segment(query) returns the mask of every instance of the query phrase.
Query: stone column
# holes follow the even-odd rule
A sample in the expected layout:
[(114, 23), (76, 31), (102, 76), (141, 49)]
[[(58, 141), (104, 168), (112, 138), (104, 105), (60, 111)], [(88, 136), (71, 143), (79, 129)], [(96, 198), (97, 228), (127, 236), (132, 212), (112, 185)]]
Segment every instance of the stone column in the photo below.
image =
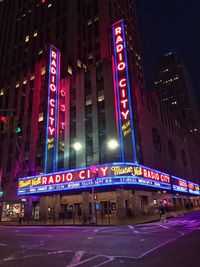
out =
[(125, 204), (125, 198), (124, 189), (122, 188), (118, 188), (116, 193), (116, 197), (117, 211), (117, 216), (119, 220), (124, 219), (126, 217)]
[(39, 208), (40, 206), (39, 210), (39, 214), (40, 220), (47, 220), (48, 209), (48, 205), (47, 196), (41, 196), (41, 197), (39, 201)]
[(84, 211), (86, 215), (89, 215), (89, 192), (82, 192), (82, 214)]
[(60, 196), (61, 195), (57, 194), (53, 196), (54, 208), (54, 219), (57, 220), (59, 219), (60, 205)]

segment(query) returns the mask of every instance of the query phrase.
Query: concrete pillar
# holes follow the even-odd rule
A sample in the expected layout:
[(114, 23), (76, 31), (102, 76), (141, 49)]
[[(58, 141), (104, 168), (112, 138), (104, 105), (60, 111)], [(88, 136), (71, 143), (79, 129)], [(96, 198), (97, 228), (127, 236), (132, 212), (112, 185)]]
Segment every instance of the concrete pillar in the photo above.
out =
[(39, 201), (39, 207), (40, 205), (39, 214), (40, 220), (45, 220), (47, 219), (48, 209), (48, 205), (47, 196), (41, 196), (40, 200)]
[(58, 194), (54, 195), (53, 196), (54, 210), (55, 220), (58, 220), (59, 219), (60, 205), (60, 195)]
[(124, 189), (122, 188), (118, 188), (116, 194), (117, 194), (116, 198), (117, 210), (117, 215), (118, 219), (124, 219), (126, 217), (125, 204), (125, 198)]
[(83, 212), (87, 215), (89, 215), (89, 192), (82, 192), (82, 214)]

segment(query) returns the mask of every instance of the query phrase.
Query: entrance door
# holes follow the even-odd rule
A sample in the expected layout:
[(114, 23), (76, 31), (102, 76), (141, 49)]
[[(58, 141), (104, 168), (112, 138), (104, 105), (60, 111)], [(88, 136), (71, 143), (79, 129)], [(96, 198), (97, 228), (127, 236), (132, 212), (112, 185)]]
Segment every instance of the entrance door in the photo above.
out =
[(100, 204), (100, 210), (102, 223), (108, 221), (106, 222), (110, 223), (111, 207), (111, 205), (110, 201), (101, 201)]

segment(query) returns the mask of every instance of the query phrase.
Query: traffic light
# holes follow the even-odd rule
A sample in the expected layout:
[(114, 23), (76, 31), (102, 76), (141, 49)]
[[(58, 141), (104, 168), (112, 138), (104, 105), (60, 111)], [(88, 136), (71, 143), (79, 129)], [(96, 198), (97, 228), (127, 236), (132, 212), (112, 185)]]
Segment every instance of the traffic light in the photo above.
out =
[(20, 133), (21, 132), (21, 128), (20, 124), (19, 119), (16, 115), (13, 119), (13, 132), (18, 133)]
[(0, 197), (4, 196), (3, 195), (3, 192), (0, 188)]
[(2, 115), (0, 119), (1, 123), (0, 129), (1, 133), (5, 133), (8, 132), (10, 124), (10, 120), (9, 116), (6, 116)]

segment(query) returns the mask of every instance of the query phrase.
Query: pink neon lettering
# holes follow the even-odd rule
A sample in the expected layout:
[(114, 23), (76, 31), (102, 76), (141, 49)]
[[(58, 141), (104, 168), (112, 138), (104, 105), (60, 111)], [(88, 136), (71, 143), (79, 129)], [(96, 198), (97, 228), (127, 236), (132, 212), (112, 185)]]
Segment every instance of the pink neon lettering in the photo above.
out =
[(122, 36), (118, 36), (116, 39), (116, 44), (118, 44), (118, 43), (123, 41), (124, 40), (120, 37)]
[(54, 91), (52, 92), (56, 91), (56, 86), (54, 84), (50, 84), (50, 87), (51, 91)]
[(64, 112), (65, 110), (65, 105), (63, 104), (61, 104), (60, 108), (62, 109), (60, 110)]
[(55, 67), (51, 67), (51, 74), (56, 74), (56, 70)]
[(47, 177), (43, 176), (45, 177), (42, 177), (42, 184), (46, 184), (47, 182)]
[(54, 129), (54, 128), (49, 127), (50, 135), (53, 135)]
[(129, 113), (129, 110), (125, 111), (127, 112), (121, 112), (122, 115), (125, 120), (126, 120)]
[(103, 173), (103, 176), (106, 176), (106, 172), (108, 168), (109, 167), (102, 167), (100, 168)]
[(56, 52), (52, 51), (52, 58), (56, 59)]
[(50, 123), (52, 126), (54, 123), (54, 121), (55, 119), (51, 117), (49, 117)]
[(121, 27), (117, 27), (116, 29), (115, 27), (115, 35), (121, 34), (122, 27), (121, 29)]
[(119, 53), (118, 56), (119, 61), (122, 61), (122, 53)]
[(53, 107), (55, 107), (55, 100), (54, 99), (50, 99), (50, 105)]
[(81, 179), (85, 179), (85, 171), (80, 171), (79, 174), (79, 178)]
[(62, 97), (66, 96), (66, 93), (64, 89), (62, 89), (60, 93)]
[(126, 108), (128, 100), (126, 99), (121, 101), (123, 108)]
[(73, 177), (72, 173), (67, 173), (66, 175), (66, 179), (67, 181), (71, 181), (73, 178)]
[(52, 60), (51, 65), (55, 67), (56, 67), (56, 61), (54, 60)]
[(60, 175), (56, 175), (55, 182), (57, 182), (57, 183), (61, 181), (61, 176)]
[(118, 53), (123, 50), (123, 46), (124, 45), (120, 44), (116, 46), (116, 50), (117, 52)]
[(126, 87), (126, 79), (124, 78), (125, 79), (121, 79), (119, 82), (119, 86), (122, 87)]
[(63, 130), (65, 127), (65, 122), (61, 122), (61, 129)]
[(122, 62), (118, 64), (118, 70), (121, 71), (125, 69), (125, 64), (126, 63)]

